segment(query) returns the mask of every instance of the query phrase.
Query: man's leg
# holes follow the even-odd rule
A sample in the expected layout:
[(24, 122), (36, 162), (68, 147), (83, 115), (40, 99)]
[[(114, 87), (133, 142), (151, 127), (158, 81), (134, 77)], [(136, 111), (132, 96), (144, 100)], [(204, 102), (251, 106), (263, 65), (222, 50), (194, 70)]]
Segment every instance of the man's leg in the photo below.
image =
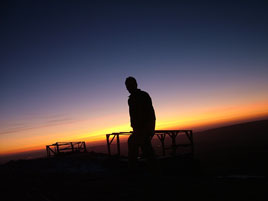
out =
[(144, 138), (144, 143), (141, 144), (141, 147), (143, 154), (147, 161), (147, 165), (150, 172), (155, 175), (158, 174), (160, 174), (160, 171), (158, 163), (156, 159), (155, 153), (151, 143), (152, 135), (149, 134), (152, 132), (146, 134), (148, 135)]
[(142, 142), (141, 147), (143, 154), (147, 159), (147, 160), (151, 161), (155, 160), (155, 155), (154, 150), (152, 146), (151, 140), (154, 135), (155, 129), (155, 122), (152, 122), (144, 128), (141, 133), (142, 133), (143, 138)]
[(155, 155), (153, 147), (152, 148), (151, 137), (149, 136), (147, 137), (145, 137), (144, 141), (145, 142), (141, 144), (141, 148), (144, 156), (149, 162), (155, 160)]
[(128, 139), (128, 164), (130, 169), (135, 169), (137, 165), (138, 150), (139, 148), (137, 141), (137, 139), (136, 135), (132, 134)]

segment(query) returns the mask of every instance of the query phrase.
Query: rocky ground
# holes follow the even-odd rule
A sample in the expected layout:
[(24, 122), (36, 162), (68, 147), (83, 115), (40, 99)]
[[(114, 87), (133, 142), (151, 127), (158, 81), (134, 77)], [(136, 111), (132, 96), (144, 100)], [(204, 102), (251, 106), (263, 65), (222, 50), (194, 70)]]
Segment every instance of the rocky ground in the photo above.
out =
[(129, 172), (126, 158), (110, 157), (104, 154), (90, 152), (59, 157), (28, 160), (23, 160), (10, 162), (4, 165), (0, 166), (2, 187), (1, 190), (1, 200), (5, 201), (12, 200), (42, 201), (71, 200), (94, 200), (98, 201), (107, 200), (124, 201), (129, 200), (133, 201), (146, 200), (158, 201), (163, 200), (194, 200), (198, 199), (213, 200), (267, 200), (267, 192), (268, 182), (267, 175), (249, 175), (245, 173), (241, 174), (238, 170), (231, 172), (221, 172), (210, 174), (204, 173), (202, 169), (199, 165), (199, 161), (187, 156), (159, 158), (158, 161), (161, 172), (153, 173), (147, 170), (146, 165), (142, 159), (139, 162), (139, 166), (136, 172)]
[[(195, 149), (194, 156), (190, 155), (171, 156), (163, 158), (158, 153), (158, 171), (149, 171), (143, 159), (139, 160), (137, 172), (129, 171), (126, 157), (110, 157), (104, 153), (94, 152), (67, 154), (58, 157), (11, 161), (0, 166), (1, 188), (0, 201), (83, 201), (114, 201), (143, 201), (148, 200), (152, 201), (195, 200), (243, 201), (247, 200), (251, 201), (268, 200), (267, 192), (268, 186), (268, 120), (263, 120), (208, 130), (200, 133), (194, 133), (194, 141)], [(182, 141), (183, 136), (177, 140)]]

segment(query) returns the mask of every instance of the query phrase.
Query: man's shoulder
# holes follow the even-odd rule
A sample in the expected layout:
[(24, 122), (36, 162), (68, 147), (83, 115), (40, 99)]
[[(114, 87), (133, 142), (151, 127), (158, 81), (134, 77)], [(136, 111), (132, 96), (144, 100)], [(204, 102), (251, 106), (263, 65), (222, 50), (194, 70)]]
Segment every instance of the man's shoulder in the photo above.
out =
[(149, 93), (145, 91), (140, 90), (140, 94), (143, 96), (148, 97), (150, 97)]
[(129, 97), (129, 100), (132, 99), (147, 98), (149, 97), (150, 99), (150, 95), (145, 91), (143, 91), (139, 89), (135, 94), (131, 94)]
[(138, 99), (145, 103), (146, 102), (150, 102), (151, 101), (151, 97), (150, 97), (149, 93), (148, 93), (145, 91), (140, 90), (139, 94), (137, 95), (137, 99)]
[(149, 95), (147, 92), (139, 89), (137, 93), (137, 94), (142, 95)]

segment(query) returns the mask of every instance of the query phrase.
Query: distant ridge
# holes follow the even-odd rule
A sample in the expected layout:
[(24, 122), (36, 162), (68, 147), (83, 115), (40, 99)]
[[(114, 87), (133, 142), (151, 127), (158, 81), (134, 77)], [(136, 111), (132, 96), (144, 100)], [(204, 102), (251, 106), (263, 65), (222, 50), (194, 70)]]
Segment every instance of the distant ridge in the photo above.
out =
[(221, 129), (230, 129), (242, 127), (253, 127), (260, 126), (262, 127), (268, 125), (268, 119), (263, 119), (265, 120), (248, 121), (249, 122), (237, 123), (233, 124), (219, 127), (208, 129), (204, 131), (198, 132), (196, 133), (200, 133), (209, 132)]
[(268, 120), (261, 120), (257, 121), (242, 123), (211, 129), (201, 132), (195, 133), (194, 139), (195, 149), (195, 156), (200, 160), (203, 165), (203, 168), (209, 171), (218, 169), (227, 170), (244, 169), (246, 171), (265, 171), (265, 168), (268, 168), (267, 164), (268, 146)]

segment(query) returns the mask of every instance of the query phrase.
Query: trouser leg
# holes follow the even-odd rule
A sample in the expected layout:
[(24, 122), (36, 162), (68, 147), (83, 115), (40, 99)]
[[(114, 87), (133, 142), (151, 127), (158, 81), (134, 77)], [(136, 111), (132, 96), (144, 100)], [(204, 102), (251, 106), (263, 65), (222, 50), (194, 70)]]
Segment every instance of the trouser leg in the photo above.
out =
[(135, 168), (137, 164), (138, 151), (139, 147), (137, 141), (136, 136), (132, 134), (129, 138), (128, 141), (128, 163), (130, 168)]
[(159, 166), (157, 161), (156, 158), (154, 150), (152, 146), (151, 140), (151, 136), (149, 136), (144, 139), (144, 143), (140, 145), (144, 156), (146, 158), (147, 166), (150, 172), (155, 175), (158, 175), (160, 172)]
[(152, 123), (147, 126), (149, 127), (144, 128), (141, 133), (143, 137), (142, 143), (141, 144), (141, 148), (144, 156), (149, 160), (153, 160), (155, 157), (154, 149), (153, 149), (152, 145), (151, 140), (154, 134), (155, 123), (153, 121)]
[(145, 139), (143, 145), (142, 143), (141, 147), (144, 157), (148, 160), (152, 160), (156, 157), (155, 156), (154, 150), (151, 143), (151, 137), (150, 139), (149, 137)]

